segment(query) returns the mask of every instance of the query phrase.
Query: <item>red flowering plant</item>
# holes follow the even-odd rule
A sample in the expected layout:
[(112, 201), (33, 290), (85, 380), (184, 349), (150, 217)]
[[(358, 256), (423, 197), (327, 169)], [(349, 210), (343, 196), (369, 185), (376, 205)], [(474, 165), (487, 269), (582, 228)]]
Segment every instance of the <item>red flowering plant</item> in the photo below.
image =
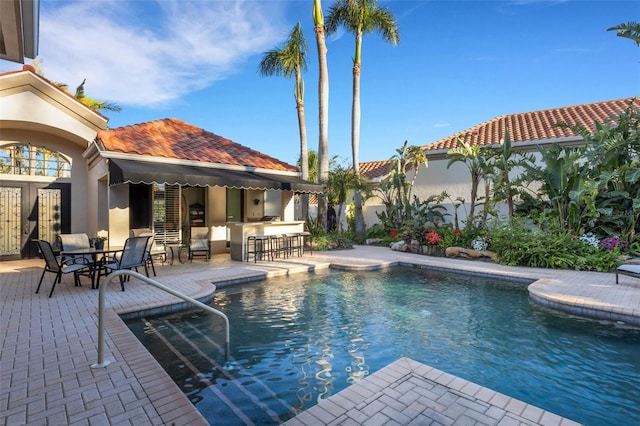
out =
[(425, 234), (424, 237), (427, 244), (434, 246), (439, 244), (442, 240), (442, 237), (435, 231), (430, 231)]
[(400, 233), (399, 230), (395, 229), (391, 229), (393, 230), (389, 231), (389, 237), (394, 238), (396, 238), (399, 234)]

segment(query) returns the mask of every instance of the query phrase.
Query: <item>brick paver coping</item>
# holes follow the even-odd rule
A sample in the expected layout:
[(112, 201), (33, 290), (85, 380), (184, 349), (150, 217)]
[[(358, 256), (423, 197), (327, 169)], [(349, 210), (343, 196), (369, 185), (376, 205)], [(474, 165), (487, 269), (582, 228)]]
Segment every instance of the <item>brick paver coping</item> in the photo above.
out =
[(312, 407), (285, 423), (288, 426), (345, 425), (529, 425), (533, 424), (570, 426), (577, 423), (552, 413), (431, 367), (408, 358), (402, 358)]

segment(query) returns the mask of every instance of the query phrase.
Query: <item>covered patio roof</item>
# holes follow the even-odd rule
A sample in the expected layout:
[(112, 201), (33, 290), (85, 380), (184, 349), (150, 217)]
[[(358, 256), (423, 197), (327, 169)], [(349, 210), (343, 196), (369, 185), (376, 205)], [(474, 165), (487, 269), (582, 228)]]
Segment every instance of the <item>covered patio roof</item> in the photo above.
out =
[(175, 164), (158, 164), (157, 162), (117, 159), (111, 158), (109, 162), (109, 186), (127, 183), (164, 184), (198, 186), (213, 186), (243, 189), (264, 190), (278, 190), (291, 191), (299, 193), (322, 193), (322, 186), (305, 181), (296, 176), (236, 170), (231, 170), (193, 165)]

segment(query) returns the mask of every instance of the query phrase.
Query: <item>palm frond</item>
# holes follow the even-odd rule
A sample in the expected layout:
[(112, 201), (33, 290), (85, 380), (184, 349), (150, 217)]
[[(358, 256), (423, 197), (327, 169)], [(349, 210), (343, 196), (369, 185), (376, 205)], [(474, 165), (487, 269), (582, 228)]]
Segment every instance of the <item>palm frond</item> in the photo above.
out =
[(637, 46), (640, 46), (640, 23), (633, 21), (629, 21), (607, 29), (607, 31), (617, 31), (617, 36), (630, 39), (635, 42)]

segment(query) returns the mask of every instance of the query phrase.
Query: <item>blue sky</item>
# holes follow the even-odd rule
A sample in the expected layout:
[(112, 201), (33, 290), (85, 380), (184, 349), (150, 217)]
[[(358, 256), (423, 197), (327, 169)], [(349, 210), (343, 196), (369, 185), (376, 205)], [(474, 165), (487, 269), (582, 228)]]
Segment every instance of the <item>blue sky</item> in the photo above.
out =
[[(396, 14), (401, 42), (394, 48), (375, 33), (364, 36), (362, 61), (360, 161), (387, 160), (406, 139), (412, 145), (425, 145), (501, 115), (624, 98), (640, 94), (640, 47), (606, 29), (623, 22), (640, 21), (640, 5), (637, 1), (533, 0), (475, 1), (428, 1), (394, 0), (378, 2)], [(317, 53), (311, 11), (313, 0), (141, 0), (81, 1), (41, 0), (40, 57), (45, 77), (75, 87), (86, 77), (85, 91), (90, 97), (119, 103), (122, 112), (106, 112), (111, 128), (173, 116), (294, 165), (299, 157), (299, 136), (292, 81), (281, 77), (261, 77), (257, 68), (264, 51), (281, 46), (296, 23), (301, 22), (309, 48), (305, 78), (305, 108), (309, 149), (318, 149)], [(330, 82), (329, 131), (329, 155), (351, 162), (350, 139), (354, 37), (341, 31), (328, 39), (328, 58)], [(20, 65), (0, 60), (0, 71), (19, 69)], [(333, 1), (322, 1), (325, 14)]]

